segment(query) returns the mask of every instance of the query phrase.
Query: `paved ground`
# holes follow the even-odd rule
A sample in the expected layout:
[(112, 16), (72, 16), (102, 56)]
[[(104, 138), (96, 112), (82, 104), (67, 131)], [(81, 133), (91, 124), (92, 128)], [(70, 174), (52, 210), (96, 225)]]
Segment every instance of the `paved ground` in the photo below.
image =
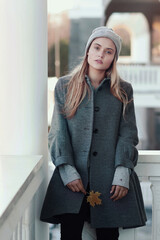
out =
[(55, 226), (50, 225), (50, 236), (49, 240), (60, 240), (60, 226), (58, 225), (53, 225)]

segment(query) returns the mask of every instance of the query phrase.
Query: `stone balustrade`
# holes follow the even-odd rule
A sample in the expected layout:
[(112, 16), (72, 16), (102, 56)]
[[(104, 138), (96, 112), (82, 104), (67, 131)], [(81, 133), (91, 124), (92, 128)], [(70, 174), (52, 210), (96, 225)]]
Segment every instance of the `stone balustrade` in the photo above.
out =
[[(40, 212), (40, 208), (43, 200), (43, 194), (40, 195), (39, 192), (42, 188), (44, 176), (43, 171), (43, 156), (1, 156), (0, 159), (0, 239), (11, 240), (42, 240), (36, 238), (38, 226), (43, 228), (44, 223), (39, 222), (39, 214), (37, 214), (35, 210), (37, 207), (37, 199), (41, 198), (38, 207), (38, 213)], [(147, 207), (152, 208), (152, 227), (151, 240), (159, 240), (160, 238), (160, 187), (160, 151), (139, 151), (139, 159), (138, 164), (135, 169), (142, 184), (147, 182), (151, 187), (152, 197), (147, 201)], [(145, 233), (147, 226), (143, 228), (144, 235), (138, 232), (142, 228), (136, 229), (130, 229), (126, 230), (120, 229), (120, 240), (146, 240), (147, 232)], [(89, 225), (86, 224), (83, 233), (83, 240), (95, 240), (95, 235), (94, 231), (90, 229)], [(139, 239), (139, 234), (141, 234), (141, 239)]]
[(131, 83), (133, 87), (134, 92), (135, 106), (138, 107), (158, 107), (159, 109), (160, 93), (160, 70), (159, 66), (151, 65), (118, 65), (118, 71), (121, 78)]
[(44, 188), (43, 185), (43, 181), (46, 177), (44, 174), (44, 160), (42, 156), (0, 156), (0, 239), (11, 240), (44, 240), (43, 238), (41, 239), (37, 238), (36, 232), (40, 226), (43, 232), (43, 224), (39, 220), (39, 208), (38, 211), (36, 209), (41, 207), (42, 197), (40, 197), (41, 192)]

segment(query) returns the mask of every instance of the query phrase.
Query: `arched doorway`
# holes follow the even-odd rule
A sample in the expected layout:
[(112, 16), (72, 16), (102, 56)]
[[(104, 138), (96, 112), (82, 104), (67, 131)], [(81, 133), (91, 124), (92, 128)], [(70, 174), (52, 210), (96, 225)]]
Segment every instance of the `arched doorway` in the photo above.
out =
[[(107, 4), (104, 15), (104, 24), (105, 26), (108, 21), (110, 16), (114, 13), (142, 13), (146, 18), (149, 26), (150, 46), (149, 58), (151, 63), (160, 63), (160, 54), (158, 49), (160, 49), (160, 39), (157, 38), (155, 41), (155, 32), (157, 33), (157, 31), (159, 36), (160, 32), (160, 1), (158, 0), (112, 0)], [(157, 28), (155, 30), (155, 23), (157, 23), (158, 21), (158, 31)], [(138, 27), (140, 26), (141, 22), (139, 22), (137, 26)], [(156, 45), (156, 49), (155, 51), (155, 47)]]
[(107, 23), (106, 24), (107, 26), (113, 28), (122, 38), (123, 42), (121, 54), (119, 61), (121, 63), (125, 63), (148, 64), (150, 61), (150, 35), (148, 22), (144, 14), (140, 13), (112, 13), (108, 19)]

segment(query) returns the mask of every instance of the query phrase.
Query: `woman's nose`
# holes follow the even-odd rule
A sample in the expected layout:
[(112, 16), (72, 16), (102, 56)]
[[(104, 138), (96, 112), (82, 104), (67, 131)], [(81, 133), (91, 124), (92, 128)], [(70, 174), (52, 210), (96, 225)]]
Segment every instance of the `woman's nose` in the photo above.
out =
[(104, 54), (104, 52), (103, 51), (99, 51), (98, 55), (99, 55), (100, 58), (103, 58)]

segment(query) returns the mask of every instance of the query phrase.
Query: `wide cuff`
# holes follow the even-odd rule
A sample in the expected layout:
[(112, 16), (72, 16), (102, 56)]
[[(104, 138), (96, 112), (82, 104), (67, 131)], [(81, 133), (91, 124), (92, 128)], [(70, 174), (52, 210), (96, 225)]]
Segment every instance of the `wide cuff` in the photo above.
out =
[(115, 171), (114, 178), (112, 184), (113, 185), (115, 185), (122, 186), (129, 189), (129, 182), (130, 176), (129, 169), (125, 167), (121, 166), (118, 166)]

